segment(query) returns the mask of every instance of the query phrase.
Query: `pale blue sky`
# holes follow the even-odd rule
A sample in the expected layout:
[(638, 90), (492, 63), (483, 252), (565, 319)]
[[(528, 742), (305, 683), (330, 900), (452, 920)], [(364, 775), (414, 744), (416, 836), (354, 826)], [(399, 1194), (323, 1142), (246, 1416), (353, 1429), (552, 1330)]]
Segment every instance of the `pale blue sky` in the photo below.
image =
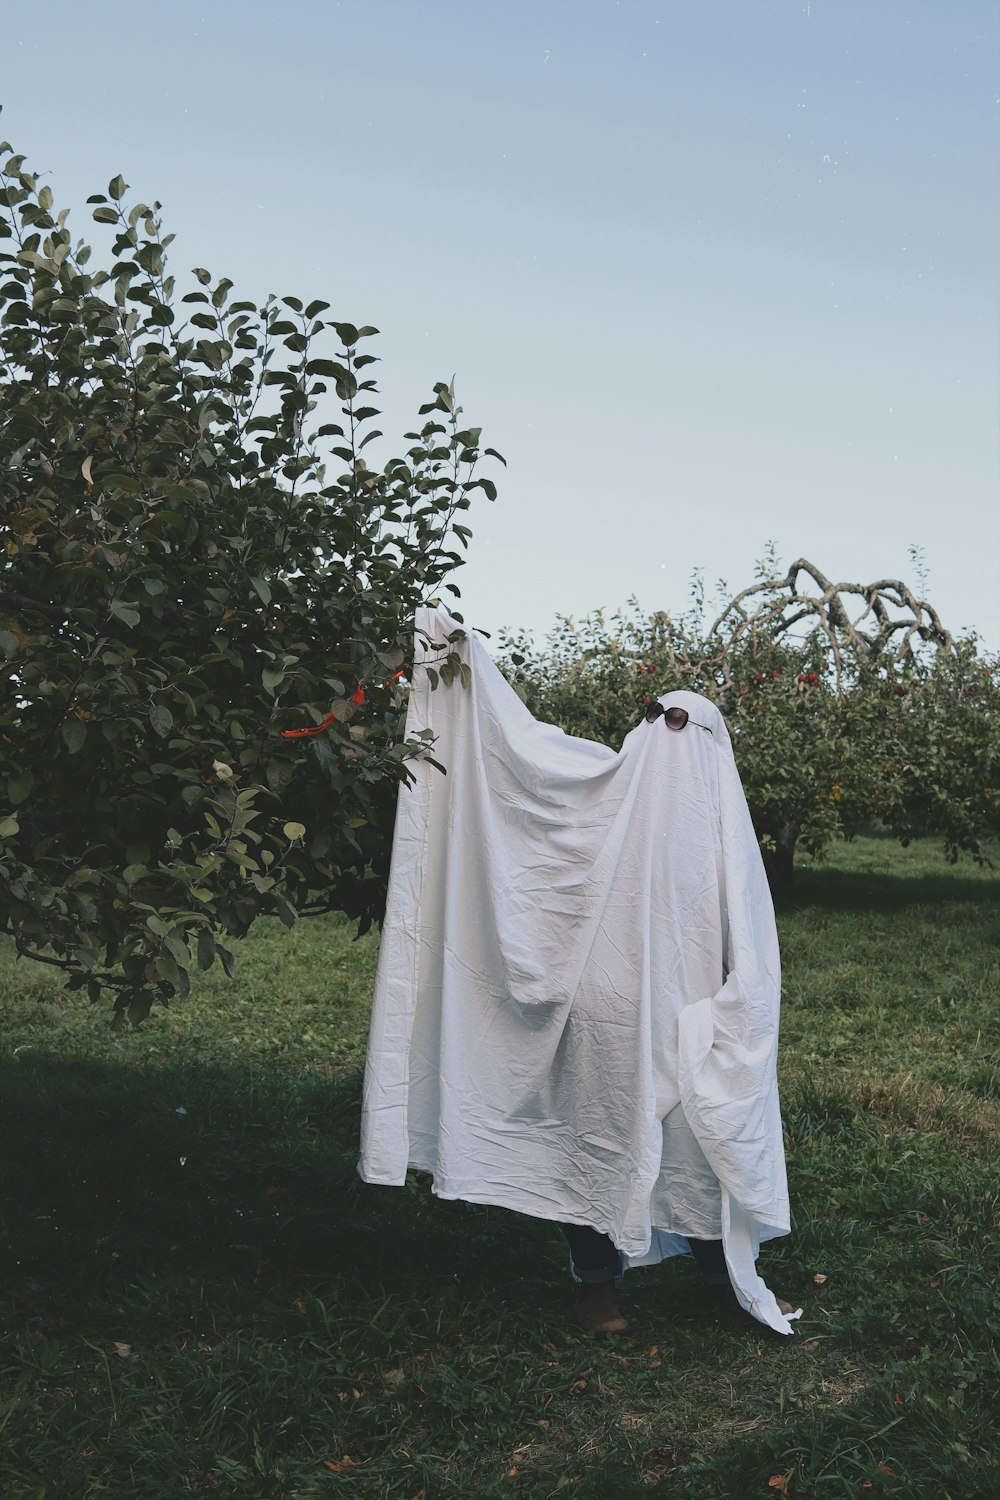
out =
[(458, 577), (469, 624), (547, 628), (557, 612), (576, 615), (638, 595), (644, 608), (683, 608), (692, 567), (743, 586), (767, 540), (846, 579), (912, 574), (907, 544), (925, 549), (932, 600), (953, 630), (974, 627), (1000, 648), (1000, 107), (1000, 6), (993, 0), (290, 0), (3, 0), (0, 131), (44, 171), (80, 234), (91, 232), (83, 200), (121, 170), (137, 197), (163, 201), (177, 273), (199, 263), (232, 277), (241, 293), (325, 296), (340, 317), (378, 325), (386, 438), (401, 437), (434, 381), (455, 374), (466, 415), (509, 460), (497, 503), (473, 510), (470, 562)]

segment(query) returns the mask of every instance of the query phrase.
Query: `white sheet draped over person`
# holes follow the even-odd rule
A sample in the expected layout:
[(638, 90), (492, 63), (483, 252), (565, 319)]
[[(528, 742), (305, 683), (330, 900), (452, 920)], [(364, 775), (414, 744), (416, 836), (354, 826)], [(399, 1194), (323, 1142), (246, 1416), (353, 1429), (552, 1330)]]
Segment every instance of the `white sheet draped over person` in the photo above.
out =
[[(438, 768), (415, 762), (413, 783), (399, 793), (385, 925), (380, 949), (365, 1076), (360, 1173), (368, 1183), (402, 1185), (408, 1167), (430, 1172), (437, 1196), (494, 1205), (606, 1233), (632, 1266), (688, 1250), (687, 1236), (721, 1240), (738, 1303), (778, 1333), (793, 1329), (754, 1267), (760, 1242), (790, 1231), (776, 1073), (780, 971), (774, 914), (762, 862), (722, 714), (699, 694), (672, 692), (659, 701), (687, 710), (689, 722), (679, 733), (645, 720), (627, 735), (619, 753), (535, 720), (472, 633), (446, 648), (458, 625), (443, 610), (420, 609), (406, 732), (432, 731)], [(471, 670), (471, 683), (431, 686), (427, 673), (444, 649), (454, 649)]]

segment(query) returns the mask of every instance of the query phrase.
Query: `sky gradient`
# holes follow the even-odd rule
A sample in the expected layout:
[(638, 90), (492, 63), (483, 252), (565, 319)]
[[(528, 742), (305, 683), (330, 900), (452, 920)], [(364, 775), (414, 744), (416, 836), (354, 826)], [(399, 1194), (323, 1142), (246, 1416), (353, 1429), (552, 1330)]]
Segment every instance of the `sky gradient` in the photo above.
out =
[(4, 0), (0, 131), (48, 180), (79, 235), (99, 234), (83, 204), (120, 170), (137, 198), (162, 200), (177, 275), (198, 264), (234, 278), (238, 295), (324, 296), (339, 317), (378, 325), (385, 458), (397, 451), (434, 381), (455, 376), (466, 419), (508, 458), (497, 502), (473, 509), (470, 561), (457, 577), (469, 624), (547, 629), (556, 616), (621, 605), (634, 593), (644, 608), (683, 609), (692, 568), (741, 588), (769, 539), (786, 562), (803, 554), (836, 578), (915, 577), (908, 546), (923, 548), (930, 598), (951, 630), (975, 629), (1000, 649), (1000, 6), (989, 0), (557, 0), (145, 0)]

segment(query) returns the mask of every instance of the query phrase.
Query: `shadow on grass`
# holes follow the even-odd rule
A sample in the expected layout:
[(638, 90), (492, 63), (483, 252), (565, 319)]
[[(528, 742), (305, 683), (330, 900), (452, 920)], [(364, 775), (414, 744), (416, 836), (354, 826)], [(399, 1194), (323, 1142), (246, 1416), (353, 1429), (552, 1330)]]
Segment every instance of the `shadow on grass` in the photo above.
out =
[(919, 907), (933, 907), (946, 904), (983, 905), (989, 893), (983, 876), (965, 876), (949, 871), (919, 875), (900, 875), (871, 871), (850, 872), (812, 864), (796, 869), (793, 891), (777, 898), (775, 904), (778, 912), (809, 908), (819, 908), (834, 912), (865, 913), (877, 912), (884, 916)]
[(0, 1061), (0, 1124), (6, 1160), (0, 1192), (0, 1271), (23, 1311), (71, 1291), (76, 1304), (105, 1305), (109, 1292), (138, 1278), (176, 1276), (228, 1283), (227, 1297), (298, 1296), (302, 1287), (346, 1278), (373, 1297), (387, 1284), (404, 1293), (420, 1282), (472, 1277), (479, 1287), (493, 1275), (509, 1278), (511, 1262), (551, 1251), (550, 1265), (561, 1259), (561, 1241), (553, 1228), (498, 1211), (432, 1199), (426, 1182), (411, 1182), (406, 1190), (371, 1188), (355, 1174), (361, 1077), (357, 1069), (323, 1079), (283, 1076), (257, 1070), (197, 1065), (135, 1068), (24, 1051), (18, 1059)]
[[(885, 1474), (935, 1475), (928, 1431), (949, 1493), (992, 1493), (978, 1433), (988, 1431), (983, 1360), (972, 1341), (991, 1336), (989, 1290), (980, 1271), (989, 1230), (983, 1167), (960, 1184), (954, 1157), (904, 1131), (883, 1145), (876, 1121), (851, 1129), (851, 1101), (815, 1082), (789, 1099), (801, 1224), (792, 1240), (766, 1251), (779, 1287), (805, 1302), (807, 1322), (796, 1340), (768, 1340), (743, 1316), (716, 1317), (689, 1268), (677, 1265), (629, 1276), (625, 1291), (644, 1336), (620, 1348), (586, 1342), (568, 1324), (563, 1242), (554, 1226), (499, 1210), (432, 1199), (423, 1178), (404, 1190), (366, 1187), (355, 1174), (360, 1070), (308, 1076), (266, 1067), (76, 1061), (28, 1048), (0, 1064), (0, 1136), (6, 1148), (0, 1275), (13, 1294), (0, 1396), (12, 1392), (0, 1462), (0, 1492), (19, 1500), (147, 1497), (162, 1500), (201, 1490), (241, 1500), (287, 1500), (341, 1493), (397, 1500), (501, 1500), (507, 1495), (546, 1500), (569, 1482), (584, 1500), (657, 1494), (689, 1497), (768, 1494), (769, 1475), (796, 1469), (799, 1495), (826, 1494), (831, 1471), (854, 1493)], [(924, 1496), (915, 1477), (873, 1493)], [(960, 1392), (964, 1404), (937, 1411), (939, 1391)], [(139, 1353), (117, 1361), (109, 1352), (120, 1339)], [(949, 1451), (932, 1423), (947, 1426)]]

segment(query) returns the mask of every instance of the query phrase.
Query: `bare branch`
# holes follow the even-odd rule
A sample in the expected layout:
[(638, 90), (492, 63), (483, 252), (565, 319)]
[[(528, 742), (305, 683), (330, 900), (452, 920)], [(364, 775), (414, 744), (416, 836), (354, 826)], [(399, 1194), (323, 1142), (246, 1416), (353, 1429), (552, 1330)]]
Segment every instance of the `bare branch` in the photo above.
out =
[(35, 600), (27, 596), (0, 590), (0, 606), (19, 612), (26, 613), (36, 612), (55, 620), (65, 620), (69, 613), (65, 607)]
[(856, 669), (879, 659), (890, 647), (895, 664), (912, 658), (919, 644), (929, 644), (952, 652), (954, 640), (929, 602), (918, 598), (903, 581), (884, 577), (869, 584), (830, 581), (809, 559), (798, 558), (783, 577), (764, 578), (738, 593), (724, 608), (709, 629), (707, 641), (721, 641), (723, 659), (741, 639), (748, 635), (752, 652), (757, 655), (767, 643), (780, 642), (794, 631), (813, 630), (823, 634), (835, 667), (838, 691), (851, 667)]

